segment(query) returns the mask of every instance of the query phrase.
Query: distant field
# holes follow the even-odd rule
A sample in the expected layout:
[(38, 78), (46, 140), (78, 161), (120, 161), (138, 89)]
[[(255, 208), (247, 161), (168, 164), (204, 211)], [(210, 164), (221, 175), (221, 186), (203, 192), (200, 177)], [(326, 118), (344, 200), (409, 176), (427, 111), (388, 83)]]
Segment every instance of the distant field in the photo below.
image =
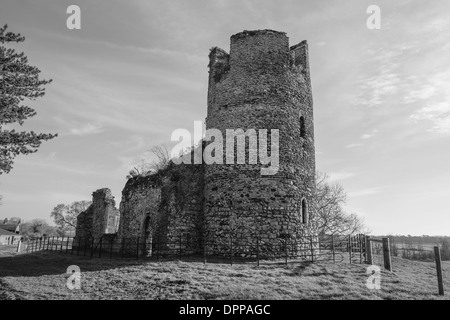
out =
[[(281, 263), (264, 264), (258, 267), (253, 263), (236, 265), (175, 261), (153, 262), (91, 259), (62, 254), (46, 252), (44, 253), (22, 254), (11, 257), (0, 256), (0, 299), (186, 299), (449, 299), (450, 287), (450, 263), (444, 262), (444, 275), (447, 294), (444, 298), (436, 295), (437, 289), (436, 271), (433, 263), (405, 260), (398, 258), (393, 258), (394, 273), (382, 272), (381, 290), (369, 290), (366, 286), (366, 265), (345, 262), (292, 263), (287, 268)], [(71, 265), (79, 265), (82, 273), (82, 289), (70, 291), (66, 286), (67, 267)]]

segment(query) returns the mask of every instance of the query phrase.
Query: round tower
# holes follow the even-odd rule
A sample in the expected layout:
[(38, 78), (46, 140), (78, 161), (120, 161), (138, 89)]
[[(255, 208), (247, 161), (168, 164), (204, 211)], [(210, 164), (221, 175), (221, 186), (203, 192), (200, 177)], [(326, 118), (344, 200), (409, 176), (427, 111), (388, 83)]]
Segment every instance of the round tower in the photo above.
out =
[[(219, 48), (215, 48), (210, 51), (208, 102), (206, 129), (219, 129), (223, 134), (223, 164), (211, 164), (205, 166), (205, 200), (204, 205), (206, 237), (216, 251), (226, 250), (230, 242), (230, 234), (236, 244), (254, 242), (257, 238), (263, 243), (269, 243), (281, 238), (296, 238), (314, 233), (314, 229), (310, 220), (309, 206), (315, 182), (315, 160), (312, 97), (308, 58), (308, 49), (306, 40), (290, 48), (288, 38), (285, 33), (271, 30), (260, 30), (256, 31), (245, 31), (231, 36), (230, 54)], [(257, 145), (250, 144), (251, 138), (247, 137), (245, 147), (245, 163), (237, 163), (237, 139), (233, 150), (234, 163), (227, 163), (228, 131), (241, 129), (250, 136), (255, 131), (257, 138)], [(264, 130), (267, 130), (267, 151), (272, 157), (272, 165), (278, 150), (279, 167), (270, 174), (262, 174), (261, 168), (271, 167), (267, 164), (261, 164), (261, 149), (265, 147), (263, 142)], [(271, 155), (271, 144), (276, 142), (276, 129), (279, 134), (279, 149), (274, 148)], [(250, 161), (251, 152), (258, 154), (258, 160), (256, 164)]]

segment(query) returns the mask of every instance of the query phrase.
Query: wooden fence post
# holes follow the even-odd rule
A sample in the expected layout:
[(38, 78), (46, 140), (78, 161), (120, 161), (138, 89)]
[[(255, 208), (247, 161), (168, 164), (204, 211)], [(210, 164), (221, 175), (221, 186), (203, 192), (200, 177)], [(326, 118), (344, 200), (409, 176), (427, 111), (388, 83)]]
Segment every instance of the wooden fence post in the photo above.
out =
[(66, 248), (66, 254), (68, 251), (69, 243), (69, 239), (71, 238), (67, 237)]
[(103, 236), (100, 237), (99, 250), (99, 258), (101, 258), (102, 252)]
[(203, 261), (205, 265), (207, 262), (207, 249), (206, 236), (204, 232), (203, 247)]
[(136, 249), (137, 247), (136, 254), (136, 259), (139, 260), (139, 242), (140, 238), (138, 237), (137, 236)]
[(257, 264), (258, 268), (260, 264), (259, 255), (259, 237), (257, 237), (256, 242), (256, 247), (257, 253), (256, 251), (257, 257)]
[(314, 262), (314, 254), (313, 241), (313, 237), (311, 234), (310, 239), (310, 243), (311, 257), (311, 261)]
[(113, 246), (115, 239), (115, 237), (111, 239), (110, 242), (110, 259), (112, 258), (113, 250)]
[(332, 233), (331, 238), (332, 254), (333, 259), (333, 263), (335, 263), (335, 247), (334, 240), (334, 236)]
[(76, 237), (72, 237), (71, 246), (71, 255), (73, 255), (74, 248), (75, 238)]
[(288, 264), (288, 240), (286, 237), (284, 245), (285, 246), (284, 250), (285, 248), (284, 252), (285, 250), (285, 266), (289, 265)]
[(155, 244), (156, 254), (157, 261), (159, 261), (160, 257), (159, 255), (160, 253), (159, 254), (160, 248), (160, 241), (161, 239), (159, 235), (157, 238), (157, 243)]
[(88, 238), (85, 238), (84, 249), (84, 256), (86, 256), (88, 243)]
[(370, 238), (370, 236), (366, 236), (366, 240), (365, 238), (366, 244), (366, 263), (372, 265), (373, 263), (372, 248), (372, 244)]
[(121, 259), (125, 258), (124, 257), (125, 240), (125, 237), (122, 238), (121, 253)]
[(439, 295), (444, 295), (443, 277), (442, 272), (441, 256), (440, 251), (438, 246), (435, 246), (434, 249), (436, 266), (438, 282), (438, 285)]
[(231, 233), (230, 234), (230, 265), (233, 265), (233, 241)]
[(364, 263), (363, 262), (363, 243), (362, 238), (363, 240), (361, 233), (358, 237), (359, 246), (360, 254), (360, 264)]
[[(79, 237), (78, 245), (77, 250), (77, 256), (79, 256), (79, 252), (81, 243), (81, 237)], [(72, 250), (73, 252), (73, 247), (75, 242), (75, 238), (73, 238), (72, 245)]]
[(81, 245), (81, 236), (79, 239), (77, 250), (77, 256), (79, 256), (79, 253)]
[(181, 260), (182, 254), (182, 234), (180, 231), (179, 242), (179, 260)]
[(385, 269), (392, 271), (391, 259), (390, 252), (389, 238), (382, 238), (383, 249), (384, 265)]
[(60, 252), (62, 252), (63, 248), (64, 241), (64, 237), (61, 237), (61, 241)]
[(348, 242), (348, 246), (349, 256), (350, 264), (352, 264), (352, 245), (351, 240), (351, 236), (350, 234)]
[(94, 251), (95, 238), (92, 238), (91, 243), (90, 250), (91, 248), (90, 257), (91, 258), (92, 258), (95, 250)]

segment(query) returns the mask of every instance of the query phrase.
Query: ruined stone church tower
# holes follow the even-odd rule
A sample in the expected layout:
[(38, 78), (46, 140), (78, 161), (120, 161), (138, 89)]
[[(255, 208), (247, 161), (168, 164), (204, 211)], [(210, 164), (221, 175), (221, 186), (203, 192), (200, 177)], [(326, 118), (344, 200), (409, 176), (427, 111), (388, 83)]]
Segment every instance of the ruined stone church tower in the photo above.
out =
[[(225, 137), (227, 129), (259, 130), (267, 129), (269, 133), (274, 129), (279, 129), (279, 168), (275, 175), (261, 175), (261, 164), (249, 164), (247, 155), (245, 164), (170, 164), (167, 168), (154, 174), (129, 179), (122, 193), (117, 241), (126, 238), (142, 244), (142, 253), (148, 255), (156, 251), (170, 250), (173, 242), (176, 248), (182, 244), (185, 252), (200, 253), (207, 245), (209, 254), (220, 254), (229, 250), (230, 238), (237, 243), (251, 244), (256, 240), (269, 244), (284, 238), (296, 238), (316, 233), (315, 227), (310, 220), (310, 208), (315, 182), (315, 162), (313, 108), (307, 41), (290, 47), (288, 38), (285, 33), (271, 30), (243, 31), (232, 36), (230, 52), (214, 47), (209, 54), (209, 81), (206, 129), (219, 129)], [(204, 140), (202, 148), (211, 143)]]
[(315, 162), (313, 119), (313, 107), (307, 45), (306, 40), (290, 48), (286, 33), (269, 30), (245, 31), (232, 36), (230, 54), (216, 47), (210, 52), (208, 103), (208, 111), (206, 121), (206, 128), (218, 128), (225, 134), (225, 129), (279, 129), (279, 146), (280, 168), (275, 175), (261, 176), (260, 165), (248, 165), (248, 157), (245, 165), (210, 165), (205, 167), (205, 220), (212, 239), (227, 235), (230, 228), (230, 217), (238, 236), (245, 238), (250, 232), (264, 240), (272, 240), (285, 236), (304, 235), (308, 225), (309, 215), (308, 207), (314, 186)]

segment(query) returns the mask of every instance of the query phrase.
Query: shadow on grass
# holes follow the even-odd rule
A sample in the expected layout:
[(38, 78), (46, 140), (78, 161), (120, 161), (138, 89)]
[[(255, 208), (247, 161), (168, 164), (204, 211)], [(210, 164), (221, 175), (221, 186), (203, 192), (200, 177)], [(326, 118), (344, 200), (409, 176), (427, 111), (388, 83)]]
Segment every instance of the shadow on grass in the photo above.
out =
[(84, 271), (96, 271), (114, 269), (123, 266), (142, 265), (144, 261), (135, 260), (101, 259), (95, 258), (91, 259), (88, 257), (71, 255), (55, 252), (40, 252), (36, 253), (20, 254), (12, 256), (0, 257), (0, 277), (28, 277), (50, 275), (65, 274), (69, 266), (73, 265), (77, 265)]
[[(151, 258), (133, 259), (110, 258), (106, 257), (100, 258), (96, 257), (72, 255), (64, 252), (44, 251), (39, 252), (18, 254), (13, 256), (0, 256), (0, 277), (28, 277), (50, 275), (65, 274), (69, 266), (74, 265), (78, 266), (82, 271), (97, 271), (113, 269), (128, 266), (138, 266), (149, 262), (156, 263), (160, 263), (178, 261), (196, 263), (205, 263), (204, 256), (200, 255), (178, 256)], [(233, 258), (233, 262), (229, 257), (211, 256), (206, 256), (206, 264), (243, 265), (251, 267), (257, 267), (257, 259)], [(275, 259), (273, 260), (260, 260), (260, 267), (285, 267), (285, 259)], [(300, 273), (312, 263), (311, 261), (294, 259), (296, 260), (288, 260), (288, 267), (297, 267)]]

